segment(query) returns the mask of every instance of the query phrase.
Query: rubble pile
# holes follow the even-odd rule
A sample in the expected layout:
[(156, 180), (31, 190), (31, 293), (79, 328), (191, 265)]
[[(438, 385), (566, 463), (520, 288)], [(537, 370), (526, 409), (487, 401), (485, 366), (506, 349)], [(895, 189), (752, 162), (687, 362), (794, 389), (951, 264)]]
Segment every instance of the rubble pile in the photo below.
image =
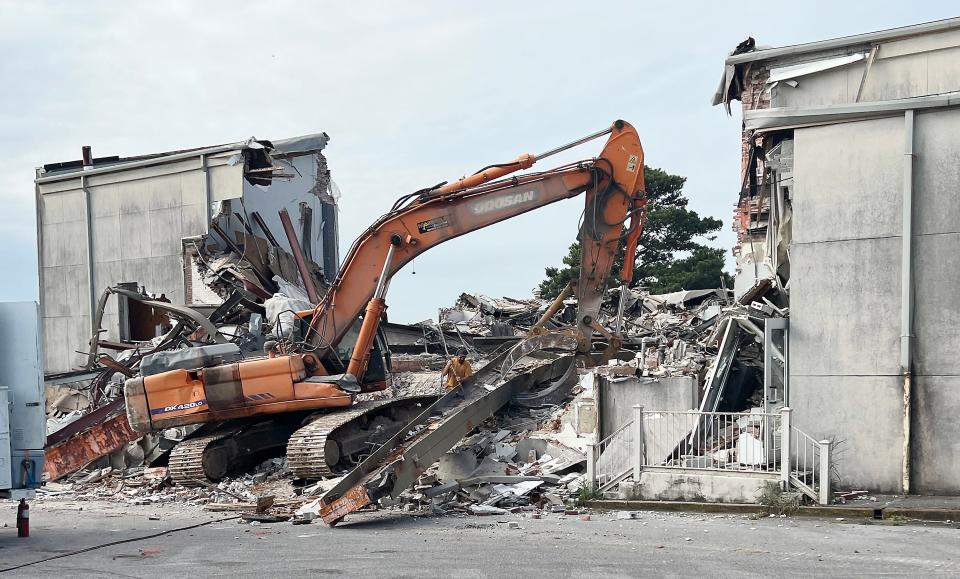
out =
[(399, 502), (407, 510), (427, 508), (439, 513), (461, 512), (477, 515), (500, 514), (522, 510), (542, 510), (550, 512), (562, 512), (584, 485), (585, 456), (581, 453), (543, 439), (527, 437), (529, 433), (520, 433), (504, 430), (484, 430), (463, 440), (420, 478), (416, 486), (400, 495)]
[(519, 337), (524, 335), (546, 309), (548, 302), (537, 298), (524, 300), (505, 297), (498, 299), (464, 293), (458, 299), (453, 307), (440, 309), (440, 325), (441, 329), (480, 336), (509, 337)]
[(577, 385), (572, 390), (569, 398), (563, 405), (538, 408), (523, 408), (513, 405), (481, 424), (475, 433), (463, 439), (420, 477), (415, 486), (402, 493), (393, 507), (410, 511), (427, 510), (442, 514), (488, 515), (522, 511), (536, 513), (567, 512), (575, 508), (578, 497), (586, 487), (586, 447), (594, 442), (594, 431), (578, 427), (580, 408), (583, 404), (593, 405), (594, 372), (582, 371)]
[(303, 494), (308, 487), (294, 485), (285, 458), (272, 458), (263, 462), (248, 473), (222, 480), (215, 484), (197, 480), (198, 486), (188, 487), (171, 484), (166, 467), (115, 469), (111, 467), (84, 469), (58, 482), (48, 482), (38, 493), (39, 498), (62, 498), (79, 501), (106, 500), (133, 505), (158, 505), (167, 504), (219, 512), (230, 511), (257, 513), (285, 519), (291, 518), (294, 510), (304, 502)]
[[(622, 349), (636, 353), (635, 359), (626, 363), (640, 375), (652, 377), (682, 375), (698, 376), (701, 380), (715, 352), (713, 344), (716, 340), (711, 331), (723, 317), (736, 314), (742, 307), (732, 303), (730, 292), (722, 289), (673, 292), (669, 294), (653, 294), (640, 290), (629, 290), (624, 300)], [(446, 331), (456, 331), (479, 336), (510, 337), (519, 338), (526, 335), (550, 305), (548, 301), (537, 298), (524, 300), (509, 298), (492, 299), (482, 295), (462, 294), (454, 307), (441, 309), (440, 326)], [(544, 326), (548, 330), (561, 331), (573, 329), (577, 304), (575, 296), (564, 300), (559, 310)], [(615, 328), (620, 299), (619, 290), (612, 290), (604, 303), (598, 320), (603, 327)]]

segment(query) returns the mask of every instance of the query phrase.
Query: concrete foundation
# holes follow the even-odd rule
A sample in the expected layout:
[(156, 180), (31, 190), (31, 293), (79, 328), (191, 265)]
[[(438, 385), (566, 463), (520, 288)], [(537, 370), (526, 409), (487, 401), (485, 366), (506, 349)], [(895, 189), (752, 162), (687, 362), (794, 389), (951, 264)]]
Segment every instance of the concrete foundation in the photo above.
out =
[(639, 482), (628, 481), (620, 484), (620, 495), (623, 500), (691, 501), (698, 502), (733, 503), (755, 504), (764, 484), (769, 481), (778, 481), (777, 477), (763, 473), (732, 473), (713, 471), (701, 471), (686, 469), (644, 469)]

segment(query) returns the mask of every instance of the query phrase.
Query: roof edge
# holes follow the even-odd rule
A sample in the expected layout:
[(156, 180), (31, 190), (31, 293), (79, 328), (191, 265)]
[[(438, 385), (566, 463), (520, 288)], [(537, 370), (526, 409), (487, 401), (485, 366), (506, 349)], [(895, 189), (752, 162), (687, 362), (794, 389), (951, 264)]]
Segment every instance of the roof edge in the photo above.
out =
[[(255, 148), (265, 148), (263, 144), (253, 137), (246, 140), (222, 145), (126, 158), (120, 158), (118, 162), (94, 167), (43, 173), (42, 168), (38, 168), (35, 183), (41, 184), (101, 174), (118, 172), (179, 161), (187, 159)], [(262, 141), (269, 144), (269, 149), (281, 156), (294, 156), (324, 149), (329, 141), (329, 136), (324, 132), (278, 140), (274, 142)]]
[(766, 49), (730, 56), (725, 61), (727, 65), (733, 65), (795, 55), (804, 54), (841, 48), (854, 45), (871, 43), (960, 28), (960, 17), (951, 18), (879, 31), (775, 48)]

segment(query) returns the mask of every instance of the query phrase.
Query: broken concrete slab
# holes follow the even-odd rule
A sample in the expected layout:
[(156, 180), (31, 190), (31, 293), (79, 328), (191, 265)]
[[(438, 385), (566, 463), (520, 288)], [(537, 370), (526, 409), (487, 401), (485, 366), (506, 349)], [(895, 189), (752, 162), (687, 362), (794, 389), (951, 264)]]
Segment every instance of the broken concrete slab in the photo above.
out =
[(469, 505), (468, 510), (475, 515), (501, 515), (506, 514), (510, 511), (501, 508), (487, 505), (475, 505)]

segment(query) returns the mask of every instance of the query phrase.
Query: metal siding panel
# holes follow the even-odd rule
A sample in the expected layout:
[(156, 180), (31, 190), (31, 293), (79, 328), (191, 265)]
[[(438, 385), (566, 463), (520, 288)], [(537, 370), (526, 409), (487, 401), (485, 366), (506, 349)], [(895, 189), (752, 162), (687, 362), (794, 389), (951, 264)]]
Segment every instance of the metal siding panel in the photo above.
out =
[(207, 233), (208, 225), (206, 208), (204, 204), (193, 204), (191, 205), (185, 205), (181, 207), (181, 220), (180, 225), (182, 237), (190, 237), (199, 235), (203, 235)]
[(236, 165), (223, 165), (210, 167), (208, 171), (210, 180), (210, 184), (212, 195), (212, 201), (219, 201), (238, 198), (242, 197), (245, 181), (243, 177), (243, 163)]
[(797, 244), (791, 250), (790, 335), (790, 376), (816, 375), (825, 376), (860, 375), (899, 375), (900, 299), (900, 238), (886, 238)]
[(84, 307), (83, 311), (84, 315), (75, 315), (67, 318), (67, 323), (68, 329), (67, 360), (71, 370), (81, 367), (87, 362), (87, 357), (84, 352), (88, 349), (88, 345), (91, 335), (91, 326), (89, 317), (86, 313), (88, 308)]
[(70, 370), (70, 362), (71, 356), (67, 333), (69, 324), (67, 317), (45, 317), (44, 322), (44, 368), (46, 372), (62, 372)]
[[(120, 184), (122, 188), (127, 188), (132, 183), (143, 181), (148, 182), (168, 176), (174, 176), (180, 173), (199, 169), (199, 156), (184, 160), (164, 163), (151, 166), (125, 170), (115, 170), (111, 172), (89, 175), (86, 178), (90, 186), (100, 186), (114, 184)], [(48, 187), (51, 184), (43, 184)]]
[(59, 266), (52, 266), (43, 268), (44, 285), (41, 289), (41, 299), (44, 306), (44, 315), (47, 317), (55, 317), (69, 315), (70, 309), (65, 299), (64, 284), (64, 274), (63, 267)]
[(913, 411), (914, 415), (914, 425), (912, 429), (912, 466), (913, 478), (910, 490), (925, 494), (955, 495), (960, 494), (960, 462), (954, 458), (960, 455), (960, 423), (956, 420), (960, 412), (960, 377), (954, 376), (919, 376), (915, 379)]
[[(871, 70), (860, 102), (893, 100), (930, 94), (927, 88), (927, 54), (917, 54), (893, 59), (876, 60)], [(860, 74), (855, 79), (859, 87)]]
[(41, 195), (41, 223), (44, 225), (59, 223), (63, 221), (63, 193), (50, 193)]
[(63, 222), (77, 221), (82, 222), (86, 220), (86, 208), (85, 195), (82, 190), (77, 189), (72, 191), (62, 193), (63, 209)]
[(59, 266), (57, 254), (57, 249), (61, 235), (60, 229), (63, 222), (53, 222), (42, 226), (42, 237), (40, 261), (44, 266), (54, 267)]
[(957, 199), (960, 188), (960, 164), (956, 163), (960, 155), (960, 141), (957, 137), (960, 132), (960, 109), (946, 109), (916, 114), (915, 124), (914, 206), (915, 216), (914, 221), (915, 233), (922, 235), (936, 233), (951, 233), (960, 231), (960, 204)]
[(95, 264), (107, 261), (118, 260), (121, 254), (121, 248), (123, 244), (123, 238), (121, 234), (120, 215), (116, 213), (109, 216), (93, 218), (93, 224), (92, 239), (94, 260)]
[[(122, 263), (119, 259), (95, 263), (94, 278), (94, 286), (97, 300), (106, 288), (127, 280), (122, 279), (123, 270)], [(113, 314), (117, 312), (117, 300), (112, 298), (107, 301), (104, 313)]]
[(5, 361), (0, 366), (0, 385), (8, 386), (13, 410), (10, 417), (11, 442), (14, 450), (42, 450), (45, 440), (45, 412), (42, 373), (40, 358), (42, 350), (38, 305), (33, 302), (9, 302), (0, 304), (0, 360)]
[(927, 54), (927, 89), (929, 94), (935, 94), (960, 91), (960, 48), (954, 48)]
[(794, 202), (793, 240), (797, 244), (810, 242), (899, 235), (901, 230), (902, 168), (903, 148), (903, 117), (894, 117), (795, 130)]
[(150, 256), (150, 224), (149, 213), (145, 212), (122, 212), (120, 216), (120, 232), (122, 241), (121, 248), (121, 256), (123, 260), (145, 258)]
[(181, 209), (179, 205), (167, 208), (151, 210), (149, 214), (150, 238), (150, 256), (155, 257), (161, 257), (173, 255), (179, 255), (182, 249), (181, 236)]
[(960, 46), (960, 30), (951, 30), (938, 33), (927, 34), (881, 44), (878, 54), (878, 58), (890, 58), (923, 52), (927, 53)]
[(88, 272), (86, 264), (72, 266), (66, 266), (62, 269), (64, 278), (62, 287), (64, 291), (64, 300), (69, 310), (66, 315), (77, 315), (79, 314), (88, 315), (89, 307), (89, 283)]
[[(960, 335), (957, 330), (960, 326), (960, 308), (955, 305), (957, 289), (960, 285), (960, 233), (915, 236), (913, 264), (915, 296), (914, 301), (914, 333), (916, 337), (914, 359), (914, 372), (919, 375), (960, 376), (960, 361), (957, 356), (960, 346)], [(960, 391), (956, 391), (959, 399)]]
[(148, 291), (157, 291), (149, 286), (152, 280), (151, 259), (147, 257), (142, 258), (130, 259), (122, 259), (121, 281), (128, 282), (136, 282), (142, 285), (148, 285)]
[(151, 260), (151, 285), (147, 286), (148, 291), (164, 293), (172, 302), (180, 304), (184, 303), (183, 272), (182, 260), (179, 255), (155, 258)]
[(181, 180), (180, 175), (167, 175), (150, 178), (148, 182), (149, 202), (148, 208), (152, 211), (177, 207), (182, 204), (181, 197)]
[(180, 183), (181, 205), (205, 205), (206, 201), (205, 177), (203, 171), (197, 170), (179, 174)]
[(144, 180), (125, 183), (119, 190), (119, 210), (121, 214), (141, 213), (146, 212), (149, 208), (149, 182)]
[[(902, 379), (898, 376), (801, 376), (791, 379), (791, 405), (795, 427), (818, 440), (829, 439), (838, 441), (833, 456), (839, 476), (845, 488), (867, 489), (873, 492), (900, 493), (902, 450)], [(791, 314), (791, 333), (794, 318)]]
[(837, 68), (797, 78), (798, 86), (794, 88), (781, 82), (777, 87), (771, 103), (771, 107), (786, 107), (801, 108), (851, 102), (855, 96), (850, 94), (848, 88), (848, 70), (859, 65), (854, 64), (849, 66)]
[(91, 208), (91, 214), (94, 218), (115, 216), (119, 214), (120, 210), (120, 200), (121, 192), (116, 185), (104, 185), (95, 187), (87, 187), (90, 194)]

